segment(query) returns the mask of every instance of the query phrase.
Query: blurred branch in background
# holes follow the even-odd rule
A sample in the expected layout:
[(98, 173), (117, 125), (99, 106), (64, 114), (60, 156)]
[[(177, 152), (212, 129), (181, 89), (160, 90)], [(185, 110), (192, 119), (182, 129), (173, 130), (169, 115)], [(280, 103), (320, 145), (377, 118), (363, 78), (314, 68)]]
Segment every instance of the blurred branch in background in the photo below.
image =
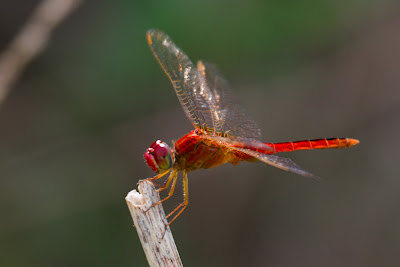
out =
[(82, 0), (43, 0), (32, 13), (31, 17), (27, 21), (20, 31), (11, 42), (7, 48), (0, 55), (0, 104), (2, 103), (10, 90), (12, 84), (16, 81), (26, 65), (36, 57), (46, 46), (50, 38), (52, 32), (58, 24), (62, 22), (69, 14), (78, 7)]

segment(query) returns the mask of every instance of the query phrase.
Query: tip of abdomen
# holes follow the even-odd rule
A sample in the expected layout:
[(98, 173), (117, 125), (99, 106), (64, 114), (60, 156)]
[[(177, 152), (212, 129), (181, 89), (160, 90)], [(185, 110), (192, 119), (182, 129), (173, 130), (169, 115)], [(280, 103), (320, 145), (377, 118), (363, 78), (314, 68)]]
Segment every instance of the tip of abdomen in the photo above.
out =
[(356, 139), (354, 139), (348, 138), (348, 144), (349, 148), (351, 146), (358, 145), (356, 144), (360, 143), (360, 141)]

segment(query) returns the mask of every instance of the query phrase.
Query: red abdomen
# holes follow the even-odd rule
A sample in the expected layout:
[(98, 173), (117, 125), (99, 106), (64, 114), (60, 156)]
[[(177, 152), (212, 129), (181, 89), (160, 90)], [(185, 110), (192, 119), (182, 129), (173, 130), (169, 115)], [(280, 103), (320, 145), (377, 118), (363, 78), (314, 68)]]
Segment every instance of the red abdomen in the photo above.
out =
[(264, 143), (251, 139), (240, 141), (233, 139), (232, 142), (222, 142), (214, 141), (210, 138), (204, 138), (195, 131), (190, 132), (175, 143), (175, 159), (180, 169), (184, 169), (188, 171), (195, 170), (201, 168), (211, 168), (229, 162), (233, 164), (237, 164), (241, 161), (257, 161), (255, 158), (242, 152), (234, 151), (235, 147), (247, 149), (265, 154), (272, 154), (282, 152), (290, 152), (300, 150), (323, 149), (349, 147), (360, 142), (356, 139), (344, 138), (336, 138), (322, 139), (306, 140), (278, 143)]
[(285, 152), (290, 152), (298, 150), (324, 149), (349, 147), (358, 144), (359, 142), (358, 140), (349, 138), (330, 138), (328, 139), (323, 139), (305, 140), (289, 142), (277, 143), (264, 143), (274, 148), (272, 153)]

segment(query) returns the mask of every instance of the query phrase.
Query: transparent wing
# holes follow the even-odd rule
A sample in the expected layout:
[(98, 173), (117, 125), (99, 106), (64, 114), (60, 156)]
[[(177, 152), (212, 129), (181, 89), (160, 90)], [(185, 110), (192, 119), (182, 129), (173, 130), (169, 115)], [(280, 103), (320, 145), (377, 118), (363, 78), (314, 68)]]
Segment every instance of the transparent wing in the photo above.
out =
[(209, 90), (206, 86), (202, 85), (202, 79), (196, 67), (184, 52), (174, 44), (168, 35), (157, 29), (152, 29), (147, 32), (147, 41), (154, 55), (173, 85), (178, 98), (187, 116), (193, 125), (197, 128), (201, 128), (207, 130), (213, 129), (214, 127), (209, 104), (206, 100), (206, 97), (210, 95)]
[(236, 99), (231, 92), (226, 81), (219, 73), (215, 66), (211, 64), (199, 62), (196, 68), (185, 53), (174, 44), (168, 35), (159, 30), (148, 30), (147, 36), (147, 40), (154, 55), (165, 72), (170, 79), (174, 87), (179, 100), (188, 118), (194, 126), (215, 134), (221, 136), (238, 136), (256, 139), (261, 139), (261, 132), (258, 126), (238, 103)]
[(265, 154), (255, 151), (249, 149), (241, 148), (232, 148), (232, 149), (246, 154), (256, 158), (261, 161), (283, 170), (292, 172), (303, 176), (317, 179), (319, 177), (317, 177), (310, 173), (304, 170), (290, 159), (269, 154)]
[(204, 135), (206, 136), (200, 136), (204, 139), (207, 139), (216, 142), (221, 146), (229, 147), (231, 149), (240, 149), (246, 149), (252, 151), (257, 151), (261, 153), (273, 153), (274, 151), (273, 147), (262, 142), (258, 140), (252, 138), (233, 136), (226, 137), (214, 136)]
[(250, 138), (260, 140), (261, 138), (261, 130), (257, 124), (240, 104), (230, 88), (226, 80), (215, 65), (207, 62), (198, 61), (197, 67), (201, 75), (205, 81), (203, 81), (209, 89), (206, 99), (212, 113), (212, 119), (214, 123), (215, 131), (218, 133), (224, 133), (231, 136), (236, 136)]

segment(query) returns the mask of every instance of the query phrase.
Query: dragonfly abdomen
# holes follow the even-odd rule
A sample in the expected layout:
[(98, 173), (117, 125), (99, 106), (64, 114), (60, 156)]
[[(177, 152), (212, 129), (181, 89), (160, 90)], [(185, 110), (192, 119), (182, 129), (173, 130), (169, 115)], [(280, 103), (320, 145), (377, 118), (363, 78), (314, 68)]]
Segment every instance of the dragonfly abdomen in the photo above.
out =
[(340, 148), (349, 147), (358, 144), (359, 142), (358, 140), (349, 138), (322, 138), (324, 139), (305, 140), (289, 142), (275, 143), (264, 143), (274, 148), (274, 153), (283, 152), (290, 152), (298, 150), (326, 149), (331, 148)]

